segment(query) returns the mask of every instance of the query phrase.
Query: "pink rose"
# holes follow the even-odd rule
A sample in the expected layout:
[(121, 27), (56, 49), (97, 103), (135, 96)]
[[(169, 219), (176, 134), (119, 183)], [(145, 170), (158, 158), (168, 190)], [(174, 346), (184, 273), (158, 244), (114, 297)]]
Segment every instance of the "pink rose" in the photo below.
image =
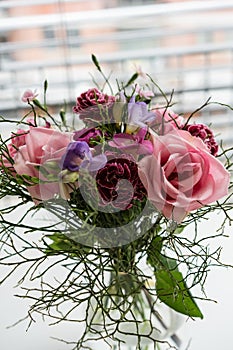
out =
[[(72, 134), (57, 131), (50, 128), (38, 127), (33, 127), (25, 137), (25, 144), (20, 147), (14, 158), (14, 167), (16, 172), (20, 175), (27, 175), (39, 178), (42, 182), (43, 180), (47, 181), (48, 179), (42, 175), (42, 174), (37, 167), (44, 166), (46, 170), (46, 164), (55, 164), (55, 169), (61, 157), (65, 152), (67, 146), (72, 139)], [(47, 200), (53, 198), (55, 194), (59, 193), (59, 182), (53, 181), (50, 183), (41, 183), (37, 185), (28, 186), (28, 191), (36, 204), (42, 200)]]
[(198, 209), (219, 199), (228, 193), (229, 179), (229, 174), (219, 160), (210, 154), (208, 149), (201, 139), (193, 136), (188, 131), (178, 130), (172, 132), (164, 135), (158, 135), (152, 132), (151, 137), (154, 149), (152, 155), (144, 157), (138, 164), (139, 170), (139, 176), (148, 193), (148, 197), (157, 209), (162, 212), (166, 218), (181, 222), (189, 211)]
[(150, 127), (159, 134), (163, 135), (170, 132), (175, 129), (175, 130), (182, 127), (184, 123), (184, 118), (175, 113), (169, 108), (162, 107), (158, 105), (157, 104), (153, 110), (155, 117), (153, 121), (149, 124)]
[(1, 162), (5, 168), (11, 168), (13, 167), (12, 163), (15, 156), (19, 148), (25, 144), (25, 139), (26, 135), (28, 132), (28, 130), (18, 129), (17, 132), (11, 134), (11, 143), (7, 145), (7, 151), (5, 151), (3, 152), (3, 156), (1, 160)]

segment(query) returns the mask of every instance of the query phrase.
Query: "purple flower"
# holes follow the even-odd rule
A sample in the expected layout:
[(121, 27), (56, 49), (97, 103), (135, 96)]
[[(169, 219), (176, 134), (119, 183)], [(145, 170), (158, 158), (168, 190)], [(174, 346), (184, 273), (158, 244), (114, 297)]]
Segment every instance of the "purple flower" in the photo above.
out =
[(92, 154), (90, 149), (88, 145), (85, 141), (76, 141), (69, 143), (69, 144), (65, 153), (62, 158), (60, 163), (62, 170), (66, 169), (72, 172), (77, 172), (81, 168), (88, 168), (89, 171), (96, 171), (103, 167), (106, 164), (107, 160), (106, 156), (104, 154), (100, 154), (92, 158)]
[(216, 141), (215, 140), (213, 133), (209, 128), (209, 127), (203, 124), (196, 124), (190, 125), (192, 124), (187, 124), (183, 129), (188, 131), (192, 136), (195, 136), (201, 138), (202, 140), (207, 146), (210, 152), (213, 156), (216, 156), (218, 151), (218, 145)]
[(155, 117), (154, 113), (149, 111), (148, 110), (147, 104), (144, 102), (135, 102), (135, 97), (133, 96), (128, 104), (128, 124), (132, 125), (139, 126), (142, 128), (148, 125), (145, 123), (149, 123), (153, 121)]
[(153, 147), (152, 143), (148, 140), (144, 140), (147, 133), (147, 129), (145, 128), (141, 128), (135, 135), (133, 134), (129, 134), (123, 133), (115, 134), (112, 141), (108, 142), (111, 147), (115, 147), (127, 153), (131, 153), (136, 158), (137, 155), (144, 154), (152, 154), (153, 152)]
[(97, 187), (101, 197), (103, 205), (110, 204), (115, 208), (119, 208), (123, 210), (128, 209), (133, 205), (132, 200), (138, 200), (142, 201), (145, 195), (146, 195), (146, 191), (138, 175), (138, 171), (137, 166), (135, 162), (125, 155), (121, 157), (112, 159), (108, 161), (104, 167), (97, 172), (96, 179)]
[(92, 157), (90, 149), (88, 145), (85, 141), (76, 141), (69, 143), (69, 144), (66, 151), (61, 160), (61, 166), (63, 170), (67, 169), (71, 171), (78, 171), (82, 162), (86, 159), (90, 160)]

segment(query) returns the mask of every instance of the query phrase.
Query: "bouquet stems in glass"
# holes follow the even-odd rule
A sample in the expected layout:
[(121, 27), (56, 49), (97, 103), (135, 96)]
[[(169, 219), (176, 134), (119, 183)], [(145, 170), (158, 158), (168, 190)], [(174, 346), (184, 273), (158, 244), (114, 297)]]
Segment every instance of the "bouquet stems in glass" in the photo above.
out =
[[(202, 106), (185, 118), (171, 110), (172, 102), (149, 76), (143, 85), (138, 83), (140, 78), (137, 72), (125, 83), (117, 84), (116, 93), (106, 94), (100, 86), (91, 88), (77, 97), (72, 116), (67, 116), (63, 109), (57, 117), (51, 114), (46, 103), (47, 82), (44, 83), (44, 104), (39, 101), (36, 94), (28, 89), (22, 99), (29, 104), (29, 111), (19, 122), (1, 117), (2, 125), (12, 122), (12, 134), (6, 139), (1, 138), (1, 180), (0, 197), (4, 203), (1, 212), (1, 250), (0, 265), (8, 268), (2, 282), (18, 270), (23, 275), (18, 282), (24, 292), (22, 296), (32, 301), (28, 316), (31, 323), (35, 312), (45, 317), (54, 318), (55, 322), (79, 322), (83, 324), (83, 332), (73, 344), (75, 350), (89, 348), (89, 341), (103, 340), (110, 347), (119, 349), (130, 344), (139, 349), (149, 346), (156, 347), (163, 344), (179, 348), (180, 340), (176, 333), (183, 318), (204, 318), (198, 301), (206, 298), (204, 288), (210, 266), (224, 266), (220, 259), (221, 247), (211, 250), (208, 243), (215, 237), (224, 237), (224, 223), (231, 222), (232, 194), (232, 183), (230, 177), (232, 166), (232, 148), (226, 149), (218, 144), (210, 127), (192, 120), (195, 113), (213, 103), (208, 99)], [(199, 232), (199, 223), (215, 211), (224, 213), (224, 220), (214, 234)], [(103, 86), (114, 92), (97, 59), (93, 54), (93, 62), (104, 80)], [(164, 105), (157, 104), (158, 95), (164, 97)], [(61, 275), (51, 280), (51, 275), (56, 274), (57, 269), (61, 269)]]

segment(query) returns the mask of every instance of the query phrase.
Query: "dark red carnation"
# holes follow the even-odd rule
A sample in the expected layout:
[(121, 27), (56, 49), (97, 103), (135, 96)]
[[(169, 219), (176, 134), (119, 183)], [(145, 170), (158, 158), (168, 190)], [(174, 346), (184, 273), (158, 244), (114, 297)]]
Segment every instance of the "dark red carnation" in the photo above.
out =
[(83, 120), (84, 123), (89, 125), (102, 120), (108, 119), (108, 112), (100, 108), (101, 104), (103, 106), (110, 107), (115, 101), (115, 97), (110, 95), (105, 94), (95, 88), (92, 88), (82, 93), (78, 98), (77, 96), (76, 104), (73, 108), (73, 112), (79, 114), (80, 119)]
[(184, 130), (186, 130), (193, 136), (195, 136), (201, 138), (205, 144), (206, 144), (209, 149), (210, 153), (214, 156), (216, 156), (218, 151), (218, 145), (216, 141), (215, 140), (213, 133), (208, 126), (207, 126), (203, 124), (187, 124), (186, 126), (185, 124)]
[(138, 175), (138, 169), (136, 164), (132, 159), (122, 157), (109, 160), (103, 168), (98, 171), (96, 178), (97, 187), (104, 205), (105, 204), (110, 204), (114, 207), (122, 210), (129, 209), (133, 204), (133, 200), (137, 200), (142, 201), (146, 194), (146, 190), (143, 185)]

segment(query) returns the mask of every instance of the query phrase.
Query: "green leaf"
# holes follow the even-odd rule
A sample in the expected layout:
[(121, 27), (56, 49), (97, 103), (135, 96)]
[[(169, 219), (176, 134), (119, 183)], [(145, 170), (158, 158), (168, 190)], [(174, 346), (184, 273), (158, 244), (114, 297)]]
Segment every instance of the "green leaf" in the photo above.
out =
[(159, 236), (157, 236), (153, 238), (147, 252), (147, 262), (155, 269), (157, 268), (161, 251), (163, 242), (162, 238)]
[(55, 242), (49, 245), (50, 249), (57, 251), (71, 251), (69, 250), (73, 247), (72, 246), (69, 242), (64, 241), (60, 240), (62, 241)]
[(66, 114), (65, 110), (61, 109), (60, 112), (60, 117), (62, 122), (65, 127), (66, 125)]
[(175, 229), (174, 234), (178, 234), (182, 233), (185, 228), (185, 225), (181, 226), (183, 225), (180, 225)]
[(31, 186), (39, 183), (40, 181), (37, 177), (33, 177), (25, 174), (22, 175), (16, 174), (15, 178), (17, 179), (17, 183), (21, 185)]
[(72, 255), (73, 256), (79, 256), (79, 254), (85, 254), (89, 252), (90, 248), (77, 243), (71, 239), (70, 239), (65, 235), (58, 232), (51, 235), (47, 235), (46, 237), (50, 239), (52, 242), (51, 244), (47, 245), (47, 247), (45, 251), (48, 255), (52, 254), (63, 253), (68, 253)]
[(190, 292), (185, 282), (182, 274), (179, 270), (176, 260), (165, 256), (161, 253), (163, 245), (163, 239), (159, 236), (155, 236), (151, 242), (147, 252), (147, 261), (154, 269), (156, 280), (156, 291), (159, 299), (167, 305), (178, 312), (187, 315), (191, 317), (197, 317), (204, 318), (200, 310)]
[(59, 233), (55, 233), (55, 234), (46, 236), (54, 242), (49, 245), (49, 250), (51, 253), (51, 250), (60, 251), (65, 251), (70, 250), (73, 248), (73, 244), (67, 238), (65, 235)]
[(161, 255), (159, 261), (157, 270), (155, 271), (156, 281), (156, 288), (157, 294), (160, 300), (173, 309), (183, 314), (187, 315), (191, 317), (198, 317), (203, 318), (203, 315), (200, 310), (190, 292), (185, 282), (181, 272), (178, 269), (177, 265), (176, 260), (171, 258), (165, 257)]

